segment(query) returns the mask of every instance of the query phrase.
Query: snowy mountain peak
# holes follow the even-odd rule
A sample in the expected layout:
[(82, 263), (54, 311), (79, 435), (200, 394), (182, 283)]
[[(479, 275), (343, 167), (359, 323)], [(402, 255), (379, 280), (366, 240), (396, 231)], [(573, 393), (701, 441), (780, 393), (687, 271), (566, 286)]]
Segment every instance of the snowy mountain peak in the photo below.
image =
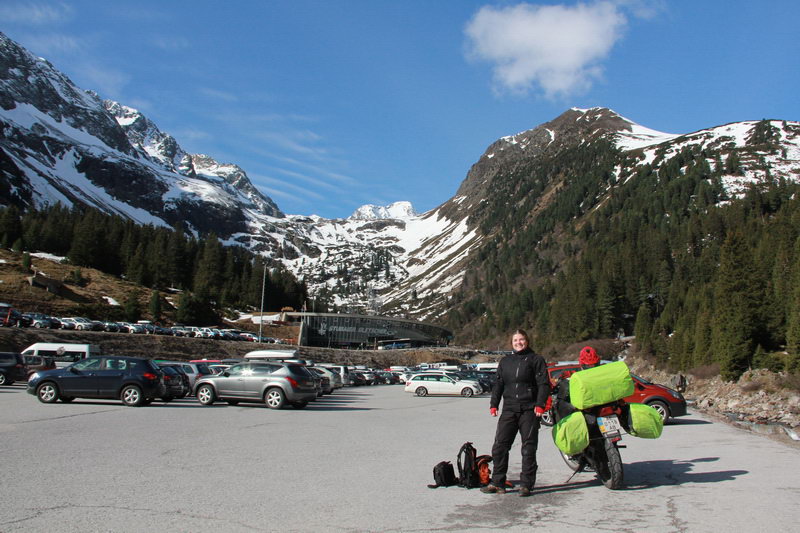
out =
[(370, 204), (364, 205), (355, 210), (349, 219), (354, 220), (396, 219), (409, 219), (418, 215), (409, 201), (399, 201), (386, 206), (378, 206)]

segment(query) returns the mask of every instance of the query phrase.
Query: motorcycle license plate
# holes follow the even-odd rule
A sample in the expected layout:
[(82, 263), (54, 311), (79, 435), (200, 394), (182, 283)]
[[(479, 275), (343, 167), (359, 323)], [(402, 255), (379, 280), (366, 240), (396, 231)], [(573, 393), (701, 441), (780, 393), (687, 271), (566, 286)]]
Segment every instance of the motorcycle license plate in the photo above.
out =
[(618, 418), (616, 415), (612, 415), (604, 417), (598, 417), (597, 422), (601, 432), (605, 435), (620, 434), (622, 430), (622, 428)]

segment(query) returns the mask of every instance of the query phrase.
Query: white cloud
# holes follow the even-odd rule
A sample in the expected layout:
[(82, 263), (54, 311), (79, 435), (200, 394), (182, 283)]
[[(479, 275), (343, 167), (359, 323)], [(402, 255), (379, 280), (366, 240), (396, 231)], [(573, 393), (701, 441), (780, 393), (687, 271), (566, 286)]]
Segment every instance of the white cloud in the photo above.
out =
[(485, 6), (478, 11), (465, 28), (471, 58), (487, 61), (493, 65), (494, 79), (498, 90), (524, 94), (539, 87), (549, 99), (586, 91), (602, 72), (601, 61), (606, 59), (615, 43), (621, 38), (627, 22), (626, 16), (618, 9), (620, 2), (602, 1), (591, 4), (577, 4), (573, 6), (520, 4), (507, 7)]
[(0, 6), (0, 18), (7, 23), (11, 22), (35, 25), (45, 25), (65, 22), (73, 17), (73, 9), (68, 5), (62, 2), (54, 3), (43, 3), (17, 2), (7, 4)]
[(24, 36), (25, 47), (35, 53), (46, 56), (52, 56), (64, 53), (70, 53), (78, 51), (82, 51), (85, 47), (83, 42), (79, 39), (69, 35), (59, 34), (56, 33), (43, 35), (28, 35)]

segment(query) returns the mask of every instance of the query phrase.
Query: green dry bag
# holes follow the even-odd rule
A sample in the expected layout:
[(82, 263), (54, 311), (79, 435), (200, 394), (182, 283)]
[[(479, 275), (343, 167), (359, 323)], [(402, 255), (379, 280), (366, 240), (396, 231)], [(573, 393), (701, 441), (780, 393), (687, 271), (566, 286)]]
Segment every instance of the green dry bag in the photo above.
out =
[(574, 412), (563, 418), (553, 427), (552, 432), (553, 438), (556, 445), (561, 451), (568, 455), (574, 455), (584, 450), (589, 445), (589, 438), (588, 427), (584, 416), (582, 412)]
[(663, 421), (661, 415), (653, 408), (647, 405), (639, 403), (632, 403), (628, 405), (630, 409), (629, 416), (629, 434), (636, 437), (654, 439), (660, 437), (663, 429)]
[(622, 360), (575, 372), (569, 379), (570, 402), (578, 409), (585, 409), (595, 406), (611, 403), (631, 395), (634, 391), (634, 384), (627, 366)]

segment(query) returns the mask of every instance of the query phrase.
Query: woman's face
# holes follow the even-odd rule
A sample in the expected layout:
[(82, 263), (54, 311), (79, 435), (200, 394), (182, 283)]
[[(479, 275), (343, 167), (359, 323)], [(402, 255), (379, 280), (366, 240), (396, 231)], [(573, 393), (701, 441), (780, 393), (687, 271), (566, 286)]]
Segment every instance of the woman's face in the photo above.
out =
[(514, 351), (519, 351), (523, 350), (528, 347), (528, 342), (524, 335), (518, 334), (514, 334), (512, 337), (512, 347)]

